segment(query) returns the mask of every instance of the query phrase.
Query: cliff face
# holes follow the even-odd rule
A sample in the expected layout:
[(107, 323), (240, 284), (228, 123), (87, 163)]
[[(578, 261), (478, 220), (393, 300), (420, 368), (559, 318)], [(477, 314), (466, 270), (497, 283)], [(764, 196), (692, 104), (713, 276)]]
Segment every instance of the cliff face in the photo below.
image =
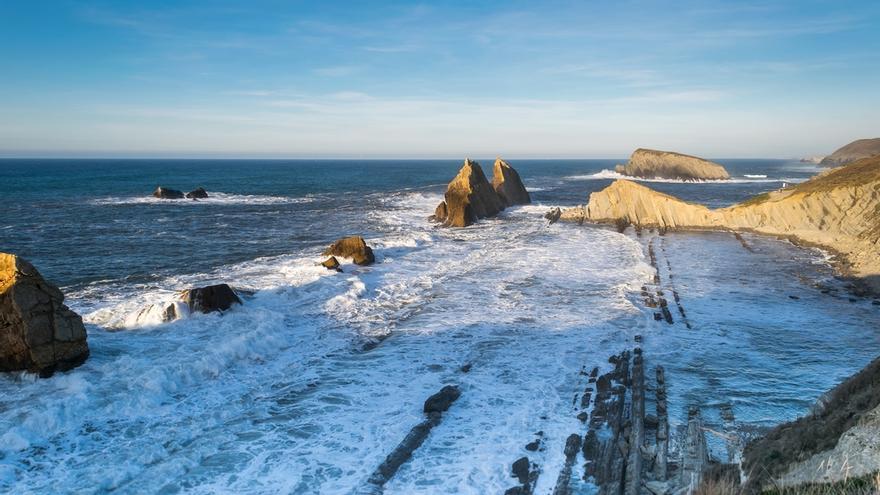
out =
[(659, 178), (689, 180), (718, 180), (729, 179), (729, 173), (719, 164), (693, 156), (672, 152), (644, 149), (639, 148), (635, 151), (626, 165), (617, 165), (616, 171), (626, 176), (645, 178)]
[(880, 156), (857, 161), (848, 166), (827, 171), (797, 186), (760, 196), (734, 206), (712, 210), (700, 205), (692, 204), (629, 181), (619, 180), (603, 190), (591, 194), (588, 205), (563, 211), (562, 220), (607, 223), (625, 222), (636, 225), (666, 228), (701, 228), (747, 230), (774, 235), (791, 236), (806, 242), (830, 248), (843, 255), (851, 271), (876, 289), (880, 289)]
[(496, 192), (504, 201), (507, 206), (530, 203), (530, 196), (516, 171), (505, 161), (498, 157), (494, 164), (492, 185)]
[(875, 138), (871, 139), (860, 139), (852, 142), (840, 148), (830, 155), (824, 158), (820, 163), (820, 165), (833, 167), (847, 164), (862, 159), (878, 155), (880, 155), (880, 138)]

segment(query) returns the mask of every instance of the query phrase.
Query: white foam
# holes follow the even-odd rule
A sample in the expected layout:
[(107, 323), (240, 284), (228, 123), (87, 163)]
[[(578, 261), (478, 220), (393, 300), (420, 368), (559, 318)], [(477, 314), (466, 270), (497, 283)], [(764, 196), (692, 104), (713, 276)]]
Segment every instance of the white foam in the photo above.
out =
[(191, 199), (164, 199), (148, 196), (108, 197), (90, 200), (90, 204), (102, 205), (149, 204), (176, 206), (185, 205), (189, 206), (251, 204), (282, 204), (311, 203), (320, 197), (316, 195), (308, 195), (301, 197), (295, 197), (237, 194), (211, 191), (208, 198), (195, 200)]
[(799, 182), (803, 182), (806, 179), (792, 178), (768, 179), (766, 175), (745, 175), (742, 177), (731, 177), (730, 179), (718, 180), (689, 180), (658, 178), (645, 178), (628, 176), (609, 169), (604, 169), (599, 172), (591, 174), (574, 175), (563, 177), (567, 180), (592, 180), (623, 179), (641, 182), (676, 183), (689, 184), (726, 184), (749, 183)]

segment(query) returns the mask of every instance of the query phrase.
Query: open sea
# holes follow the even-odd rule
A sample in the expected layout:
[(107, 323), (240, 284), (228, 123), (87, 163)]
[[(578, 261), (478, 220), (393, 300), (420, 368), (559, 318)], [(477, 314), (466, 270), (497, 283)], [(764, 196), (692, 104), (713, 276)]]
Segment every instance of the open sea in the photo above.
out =
[[(24, 256), (67, 295), (66, 303), (86, 321), (91, 356), (82, 367), (43, 380), (24, 373), (0, 373), (0, 493), (355, 493), (422, 416), (423, 401), (446, 384), (458, 385), (463, 393), (421, 447), (384, 488), (387, 494), (453, 493), (464, 494), (502, 493), (514, 484), (510, 464), (524, 454), (542, 467), (535, 493), (550, 493), (563, 463), (565, 438), (584, 426), (575, 418), (572, 397), (586, 384), (583, 368), (611, 369), (607, 357), (637, 345), (643, 347), (647, 366), (665, 365), (673, 430), (686, 423), (688, 406), (699, 405), (710, 429), (743, 436), (805, 413), (820, 394), (871, 361), (880, 343), (880, 306), (851, 295), (831, 271), (828, 254), (768, 237), (715, 232), (657, 234), (560, 223), (549, 225), (542, 215), (552, 207), (575, 206), (619, 177), (610, 170), (625, 160), (512, 160), (534, 201), (463, 229), (439, 228), (427, 220), (462, 163), (456, 160), (0, 160), (0, 250)], [(652, 180), (648, 186), (717, 208), (806, 179), (820, 170), (815, 165), (781, 160), (720, 160), (734, 180), (698, 183)], [(141, 310), (173, 299), (182, 288), (226, 282), (242, 292), (245, 303), (224, 314), (197, 315), (164, 324)], [(321, 251), (336, 238), (362, 234), (376, 252), (377, 264), (365, 268), (343, 262), (343, 274), (321, 268)], [(655, 274), (646, 248), (651, 245), (664, 283), (679, 294), (688, 317), (657, 322), (639, 294)], [(187, 191), (202, 186), (212, 197), (201, 201), (153, 199), (150, 194), (159, 185)], [(532, 453), (523, 449), (540, 430), (547, 448)], [(715, 458), (727, 459), (726, 444), (715, 437), (709, 443)], [(492, 159), (479, 160), (491, 179)]]

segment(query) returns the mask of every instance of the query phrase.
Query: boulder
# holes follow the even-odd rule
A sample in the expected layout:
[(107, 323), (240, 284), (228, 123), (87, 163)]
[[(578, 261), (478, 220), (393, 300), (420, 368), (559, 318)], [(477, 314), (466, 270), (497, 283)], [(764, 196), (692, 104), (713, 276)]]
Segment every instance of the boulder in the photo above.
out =
[(424, 405), (424, 411), (426, 414), (446, 412), (453, 402), (459, 398), (460, 394), (458, 387), (450, 385), (446, 385), (438, 392), (427, 399)]
[(497, 158), (494, 165), (492, 186), (507, 206), (522, 204), (531, 204), (530, 196), (522, 182), (516, 170), (511, 167), (508, 163), (500, 158)]
[(161, 187), (157, 187), (157, 189), (153, 192), (153, 196), (160, 199), (183, 199), (185, 196), (183, 192), (178, 190), (167, 188)]
[(81, 317), (63, 304), (64, 297), (59, 289), (45, 280), (29, 262), (12, 254), (0, 253), (0, 371), (14, 371), (25, 370), (37, 373), (44, 378), (56, 371), (65, 371), (82, 364), (89, 355), (86, 332)]
[(219, 284), (210, 286), (185, 290), (181, 294), (180, 299), (187, 304), (191, 312), (200, 312), (205, 313), (228, 310), (234, 304), (242, 304), (242, 302), (233, 289), (228, 284)]
[(442, 222), (445, 226), (458, 227), (464, 227), (472, 224), (479, 219), (494, 216), (505, 208), (504, 200), (497, 194), (486, 178), (479, 164), (467, 158), (457, 176), (449, 183), (445, 196), (445, 201), (438, 206), (435, 212), (435, 220)]
[(676, 179), (689, 181), (696, 180), (721, 180), (730, 178), (729, 174), (722, 165), (701, 158), (674, 152), (653, 150), (640, 148), (633, 152), (627, 164), (617, 166), (615, 170), (622, 175), (643, 178), (653, 178)]
[(555, 207), (546, 213), (544, 216), (545, 219), (549, 220), (549, 223), (552, 224), (558, 221), (562, 215), (562, 211), (559, 207)]
[(321, 265), (330, 270), (335, 270), (341, 272), (340, 264), (335, 256), (330, 256), (328, 259), (321, 263)]
[(323, 252), (323, 255), (334, 256), (338, 256), (352, 259), (354, 263), (362, 266), (369, 265), (375, 262), (375, 258), (372, 249), (366, 243), (362, 236), (350, 236), (336, 241), (327, 249)]
[(204, 188), (200, 187), (193, 190), (187, 193), (186, 193), (185, 197), (189, 199), (206, 199), (209, 197), (207, 192)]

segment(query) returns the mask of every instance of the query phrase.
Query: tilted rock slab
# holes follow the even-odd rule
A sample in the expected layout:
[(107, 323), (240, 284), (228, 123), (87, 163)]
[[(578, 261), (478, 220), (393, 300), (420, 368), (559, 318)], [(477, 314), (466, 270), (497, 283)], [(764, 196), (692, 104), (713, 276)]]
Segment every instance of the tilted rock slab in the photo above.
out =
[(646, 178), (658, 178), (688, 180), (722, 180), (731, 178), (722, 165), (700, 158), (674, 152), (645, 149), (640, 148), (634, 151), (627, 164), (617, 166), (615, 170), (621, 174), (633, 177)]
[(492, 187), (504, 202), (506, 206), (510, 206), (531, 203), (530, 195), (523, 184), (517, 171), (511, 167), (509, 163), (498, 157), (494, 163)]
[(58, 288), (47, 282), (29, 262), (13, 254), (0, 253), (0, 371), (14, 371), (25, 370), (37, 373), (44, 377), (49, 376), (55, 371), (65, 371), (82, 364), (89, 355), (86, 332), (81, 317), (63, 304), (64, 296)]
[(737, 205), (713, 210), (697, 204), (689, 203), (627, 180), (618, 180), (603, 190), (591, 194), (587, 205), (564, 210), (561, 220), (617, 224), (626, 223), (639, 226), (663, 228), (743, 230), (792, 238), (805, 243), (832, 249), (843, 256), (848, 271), (876, 290), (880, 290), (880, 155), (839, 168), (831, 169), (799, 185), (758, 196)]
[(880, 155), (880, 138), (875, 138), (871, 139), (860, 139), (852, 142), (840, 148), (830, 155), (821, 160), (820, 165), (834, 167), (843, 165), (873, 156)]

